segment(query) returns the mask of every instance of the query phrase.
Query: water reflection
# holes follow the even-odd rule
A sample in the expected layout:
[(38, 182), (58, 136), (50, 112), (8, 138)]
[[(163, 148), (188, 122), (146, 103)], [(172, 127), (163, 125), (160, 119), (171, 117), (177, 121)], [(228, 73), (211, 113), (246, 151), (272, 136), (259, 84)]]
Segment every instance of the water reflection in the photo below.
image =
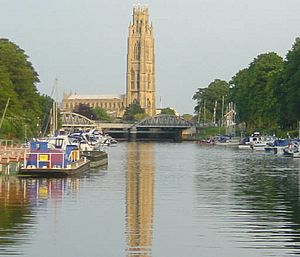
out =
[[(244, 152), (227, 149), (215, 149), (205, 149), (203, 162), (199, 163), (199, 167), (195, 177), (197, 195), (196, 214), (197, 222), (204, 221), (212, 225), (209, 227), (203, 226), (200, 232), (203, 238), (200, 247), (213, 248), (224, 248), (228, 246), (238, 252), (244, 251), (244, 256), (268, 256), (277, 256), (296, 255), (300, 254), (300, 226), (299, 181), (299, 161), (286, 158), (281, 158), (263, 153)], [(217, 243), (209, 243), (206, 239), (208, 231), (221, 239)]]
[(16, 176), (0, 176), (0, 255), (22, 255), (22, 245), (31, 240), (33, 232), (36, 228), (38, 210), (42, 209), (47, 210), (49, 202), (53, 203), (53, 209), (58, 208), (58, 204), (67, 195), (78, 195), (80, 183), (80, 178), (45, 179), (41, 178), (20, 178)]
[(153, 211), (154, 180), (155, 167), (154, 166), (154, 145), (151, 143), (135, 143), (133, 142), (128, 144), (127, 151), (126, 190), (126, 212), (127, 234), (128, 248), (127, 250), (128, 256), (151, 257), (152, 237)]
[(57, 203), (61, 202), (65, 195), (75, 195), (79, 193), (80, 183), (80, 178), (26, 178), (28, 179), (23, 179), (25, 183), (26, 187), (26, 193), (31, 205), (34, 206), (41, 206), (46, 205), (48, 201), (52, 202)]
[(30, 230), (30, 224), (33, 224), (34, 220), (26, 192), (26, 187), (24, 181), (20, 180), (15, 177), (8, 177), (0, 175), (0, 255), (9, 255), (16, 252), (15, 246), (22, 244), (28, 235)]
[(252, 243), (247, 247), (264, 248), (268, 247), (285, 250), (293, 254), (300, 254), (300, 215), (299, 192), (299, 163), (295, 160), (283, 158), (267, 158), (263, 156), (255, 160), (246, 158), (248, 164), (247, 168), (242, 170), (237, 166), (236, 168), (239, 172), (232, 178), (235, 184), (234, 195), (240, 206), (233, 209), (233, 219), (241, 223), (247, 222), (243, 217), (252, 215), (252, 219), (247, 221), (249, 225), (246, 232), (253, 238)]

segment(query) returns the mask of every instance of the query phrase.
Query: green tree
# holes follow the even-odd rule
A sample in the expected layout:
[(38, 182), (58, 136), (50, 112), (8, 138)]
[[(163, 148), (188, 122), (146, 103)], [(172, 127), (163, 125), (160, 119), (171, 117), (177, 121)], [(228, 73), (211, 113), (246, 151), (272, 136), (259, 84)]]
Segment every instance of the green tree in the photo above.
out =
[(124, 114), (123, 119), (127, 121), (134, 121), (138, 119), (138, 120), (142, 118), (142, 117), (146, 117), (145, 111), (140, 105), (137, 101), (135, 101), (129, 105), (126, 109)]
[(262, 54), (257, 57), (250, 63), (249, 67), (240, 71), (234, 76), (230, 82), (231, 87), (230, 94), (230, 100), (236, 104), (237, 111), (241, 122), (245, 122), (248, 130), (251, 130), (261, 128), (277, 128), (276, 115), (277, 100), (274, 91), (274, 79), (281, 70), (283, 65), (283, 61), (282, 58), (272, 51), (271, 53)]
[(83, 116), (84, 116), (89, 119), (95, 119), (96, 115), (94, 112), (94, 111), (89, 105), (85, 104), (79, 104), (78, 107), (77, 105), (73, 111), (75, 113), (77, 113)]
[(98, 107), (96, 107), (93, 111), (95, 115), (95, 117), (94, 118), (98, 120), (105, 121), (112, 121), (112, 119), (110, 115), (109, 115), (105, 109)]
[(193, 115), (189, 114), (183, 114), (182, 116), (185, 120), (189, 121), (193, 121)]
[[(202, 117), (203, 120), (204, 116), (204, 111), (206, 116), (206, 121), (208, 120), (212, 120), (212, 119), (214, 112), (215, 107), (216, 109), (216, 121), (221, 120), (222, 116), (222, 108), (226, 105), (228, 101), (227, 99), (229, 94), (229, 86), (228, 82), (219, 79), (215, 79), (214, 81), (210, 83), (207, 87), (203, 88), (198, 88), (198, 91), (194, 94), (193, 99), (197, 101), (197, 103), (194, 109), (197, 114), (197, 115)], [(223, 97), (224, 99), (224, 106), (223, 105)]]
[(274, 84), (275, 84), (275, 94), (278, 100), (279, 123), (283, 128), (290, 129), (295, 129), (297, 126), (300, 119), (300, 86), (299, 88), (300, 82), (300, 38), (296, 38), (291, 50), (287, 54), (281, 72), (276, 76)]
[(45, 135), (49, 133), (50, 131), (50, 125), (51, 111), (53, 106), (53, 102), (54, 100), (49, 96), (42, 94), (44, 95), (40, 95), (40, 99), (39, 99), (41, 111), (41, 115), (39, 118), (39, 133), (42, 133), (42, 135)]
[(24, 128), (26, 125), (28, 135), (33, 135), (37, 133), (37, 126), (38, 118), (41, 114), (41, 109), (39, 103), (39, 95), (37, 91), (36, 84), (39, 81), (38, 76), (24, 51), (20, 47), (6, 39), (0, 39), (0, 88), (1, 92), (0, 101), (0, 110), (4, 110), (4, 108), (8, 98), (10, 98), (9, 106), (8, 107), (5, 121), (3, 125), (1, 133), (6, 134), (9, 132), (12, 136), (16, 136), (21, 138), (24, 137)]
[(166, 108), (162, 109), (160, 114), (175, 115), (175, 111), (172, 109), (168, 107), (169, 108)]

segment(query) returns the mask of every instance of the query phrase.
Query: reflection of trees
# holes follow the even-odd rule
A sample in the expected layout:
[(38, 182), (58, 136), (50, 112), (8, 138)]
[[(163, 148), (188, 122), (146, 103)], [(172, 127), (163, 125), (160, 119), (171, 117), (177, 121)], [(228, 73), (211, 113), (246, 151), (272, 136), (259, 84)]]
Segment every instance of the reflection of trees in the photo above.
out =
[[(24, 181), (18, 179), (13, 177), (9, 178), (0, 176), (0, 246), (11, 245), (16, 245), (21, 243), (19, 239), (24, 239), (24, 235), (26, 235), (28, 228), (28, 224), (32, 224), (32, 215), (29, 203), (26, 197), (24, 183)], [(8, 253), (8, 250), (5, 252)]]
[[(251, 160), (247, 160), (247, 165), (243, 164), (239, 161), (236, 168), (238, 171), (233, 178), (235, 188), (234, 195), (242, 206), (238, 207), (250, 216), (254, 217), (253, 226), (249, 226), (249, 232), (260, 233), (262, 238), (272, 235), (273, 239), (281, 237), (282, 243), (285, 242), (283, 248), (289, 248), (290, 247), (300, 249), (291, 242), (300, 242), (300, 215), (299, 192), (299, 167), (292, 166), (296, 163), (280, 159), (265, 159), (258, 161), (255, 157)], [(241, 167), (245, 168), (243, 171)]]
[(154, 177), (154, 160), (153, 145), (149, 143), (145, 144), (141, 143), (129, 143), (127, 151), (128, 154), (127, 159), (126, 184), (126, 214), (127, 228), (128, 250), (129, 256), (151, 256), (152, 236), (153, 208)]

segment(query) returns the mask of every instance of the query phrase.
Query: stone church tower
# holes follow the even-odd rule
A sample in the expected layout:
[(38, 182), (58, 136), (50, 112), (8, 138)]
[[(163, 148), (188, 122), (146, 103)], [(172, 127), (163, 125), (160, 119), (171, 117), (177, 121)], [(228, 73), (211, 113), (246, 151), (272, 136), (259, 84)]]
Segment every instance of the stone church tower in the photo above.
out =
[(128, 41), (127, 64), (127, 75), (126, 98), (126, 106), (127, 106), (135, 101), (139, 102), (140, 106), (145, 109), (145, 111), (148, 115), (152, 116), (156, 114), (155, 93), (155, 63), (154, 46), (153, 29), (152, 24), (149, 24), (149, 19), (148, 8), (140, 7), (135, 7), (133, 10), (133, 23), (130, 23)]

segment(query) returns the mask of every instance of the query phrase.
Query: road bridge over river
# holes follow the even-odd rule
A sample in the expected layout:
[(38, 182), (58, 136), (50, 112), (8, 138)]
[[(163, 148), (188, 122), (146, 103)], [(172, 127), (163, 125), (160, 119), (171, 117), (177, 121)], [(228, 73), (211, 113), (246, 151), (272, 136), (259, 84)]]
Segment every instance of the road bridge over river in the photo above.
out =
[(146, 118), (139, 122), (135, 123), (107, 123), (95, 121), (89, 119), (81, 115), (74, 113), (62, 113), (62, 128), (66, 130), (85, 129), (89, 129), (93, 128), (102, 129), (106, 133), (118, 139), (122, 139), (131, 141), (140, 140), (161, 140), (182, 141), (182, 131), (193, 128), (194, 126), (191, 122), (187, 121), (181, 117), (173, 115), (159, 115), (152, 117)]

